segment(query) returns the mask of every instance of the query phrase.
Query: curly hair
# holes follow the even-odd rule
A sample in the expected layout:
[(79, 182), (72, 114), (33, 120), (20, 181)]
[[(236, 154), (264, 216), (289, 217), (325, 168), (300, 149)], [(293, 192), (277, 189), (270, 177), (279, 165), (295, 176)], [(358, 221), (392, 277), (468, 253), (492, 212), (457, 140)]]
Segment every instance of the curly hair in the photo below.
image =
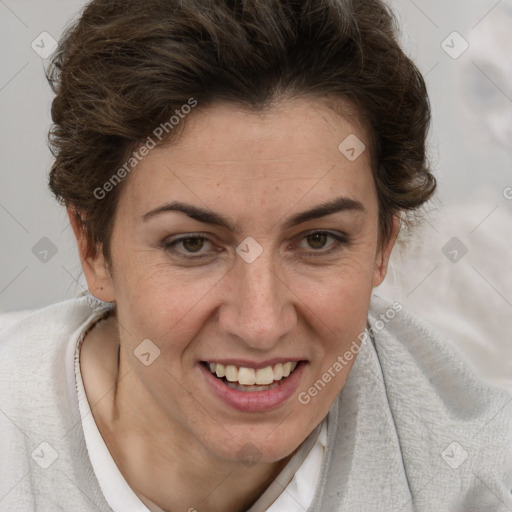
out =
[[(217, 101), (230, 102), (256, 111), (270, 108), (281, 97), (305, 97), (342, 99), (354, 106), (369, 130), (369, 147), (379, 203), (379, 236), (384, 240), (390, 235), (394, 216), (417, 209), (431, 197), (437, 183), (427, 164), (426, 138), (430, 122), (430, 105), (423, 77), (412, 61), (405, 55), (398, 42), (398, 24), (390, 8), (381, 0), (95, 0), (86, 5), (79, 19), (66, 29), (46, 75), (55, 94), (51, 109), (53, 124), (48, 137), (54, 159), (48, 184), (59, 201), (75, 209), (92, 253), (100, 247), (110, 261), (109, 244), (116, 207), (124, 182), (100, 199), (94, 194), (154, 131), (192, 98), (203, 108)], [(171, 143), (183, 129), (182, 121), (174, 130), (167, 130), (160, 143)]]

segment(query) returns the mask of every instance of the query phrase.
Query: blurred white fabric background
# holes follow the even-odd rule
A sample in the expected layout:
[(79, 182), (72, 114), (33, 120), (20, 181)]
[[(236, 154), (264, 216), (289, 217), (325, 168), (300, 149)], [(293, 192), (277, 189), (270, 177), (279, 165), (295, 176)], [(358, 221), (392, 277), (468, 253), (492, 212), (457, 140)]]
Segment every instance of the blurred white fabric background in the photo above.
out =
[[(430, 216), (411, 235), (406, 246), (395, 251), (388, 280), (375, 292), (385, 298), (397, 300), (446, 334), (486, 378), (512, 388), (512, 184), (512, 0), (390, 0), (401, 24), (403, 45), (425, 76), (432, 103), (433, 124), (430, 136), (430, 159), (439, 181), (439, 195), (432, 203)], [(0, 198), (0, 311), (6, 313), (0, 323), (5, 324), (20, 316), (16, 311), (34, 309), (81, 293), (85, 286), (72, 235), (64, 210), (52, 198), (47, 187), (47, 175), (52, 158), (46, 144), (52, 94), (44, 78), (45, 52), (50, 49), (52, 40), (59, 38), (67, 22), (80, 11), (83, 0), (0, 0), (0, 29), (2, 64), (0, 71), (0, 110), (2, 114), (0, 146), (2, 156)]]
[(512, 216), (506, 209), (493, 206), (492, 196), (483, 194), (475, 199), (431, 213), (429, 220), (411, 234), (405, 245), (397, 246), (392, 255), (388, 276), (382, 285), (375, 290), (375, 294), (392, 301), (397, 300), (408, 309), (443, 333), (448, 340), (456, 345), (482, 376), (512, 390)]

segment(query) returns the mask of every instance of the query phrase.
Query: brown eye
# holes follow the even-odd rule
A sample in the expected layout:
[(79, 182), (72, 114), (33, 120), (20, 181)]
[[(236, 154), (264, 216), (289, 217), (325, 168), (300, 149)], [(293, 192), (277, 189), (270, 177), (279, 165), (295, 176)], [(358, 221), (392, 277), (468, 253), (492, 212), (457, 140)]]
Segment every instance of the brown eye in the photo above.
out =
[(311, 247), (315, 249), (320, 249), (324, 247), (327, 240), (328, 235), (325, 233), (316, 233), (309, 235), (306, 237), (310, 246)]
[[(167, 240), (162, 243), (162, 248), (170, 254), (177, 257), (192, 260), (192, 259), (196, 260), (200, 258), (207, 258), (212, 256), (212, 241), (207, 237), (200, 235), (196, 235), (192, 236), (186, 236), (178, 238), (174, 240)], [(211, 247), (207, 247), (209, 243)]]
[(186, 251), (191, 252), (196, 252), (200, 250), (203, 246), (204, 244), (204, 238), (194, 237), (192, 238), (187, 238), (182, 240), (183, 247), (184, 247)]
[(326, 231), (315, 231), (304, 234), (301, 239), (298, 247), (306, 251), (306, 257), (321, 257), (336, 253), (344, 249), (344, 247), (349, 245), (350, 241), (349, 237), (341, 233), (334, 233)]

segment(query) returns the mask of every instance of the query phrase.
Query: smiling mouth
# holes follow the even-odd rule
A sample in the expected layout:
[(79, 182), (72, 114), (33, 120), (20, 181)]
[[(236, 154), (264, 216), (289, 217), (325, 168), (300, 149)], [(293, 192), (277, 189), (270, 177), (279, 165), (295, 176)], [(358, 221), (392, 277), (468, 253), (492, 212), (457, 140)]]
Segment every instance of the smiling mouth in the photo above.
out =
[(279, 363), (274, 365), (259, 369), (229, 365), (225, 366), (219, 363), (215, 363), (201, 362), (216, 377), (229, 387), (236, 390), (247, 392), (267, 391), (275, 388), (281, 385), (294, 371), (300, 363), (291, 361), (284, 363)]

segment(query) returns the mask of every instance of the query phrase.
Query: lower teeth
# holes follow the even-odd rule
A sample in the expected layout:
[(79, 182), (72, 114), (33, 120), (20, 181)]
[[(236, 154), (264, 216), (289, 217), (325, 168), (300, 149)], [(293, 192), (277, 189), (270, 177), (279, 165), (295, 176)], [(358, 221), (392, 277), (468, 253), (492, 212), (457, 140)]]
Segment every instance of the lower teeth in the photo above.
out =
[(238, 383), (230, 382), (224, 379), (223, 378), (223, 382), (229, 387), (236, 390), (247, 392), (264, 391), (273, 389), (280, 385), (281, 381), (268, 385), (242, 385)]

